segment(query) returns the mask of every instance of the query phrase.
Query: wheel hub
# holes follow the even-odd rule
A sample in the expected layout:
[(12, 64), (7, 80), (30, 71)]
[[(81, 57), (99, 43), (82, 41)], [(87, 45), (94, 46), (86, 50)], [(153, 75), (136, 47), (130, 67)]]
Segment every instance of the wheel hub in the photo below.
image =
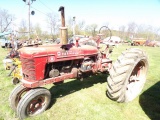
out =
[(44, 102), (44, 98), (43, 97), (39, 97), (39, 98), (32, 100), (29, 105), (28, 110), (29, 114), (32, 115), (30, 114), (35, 114), (38, 110), (42, 109), (43, 104)]

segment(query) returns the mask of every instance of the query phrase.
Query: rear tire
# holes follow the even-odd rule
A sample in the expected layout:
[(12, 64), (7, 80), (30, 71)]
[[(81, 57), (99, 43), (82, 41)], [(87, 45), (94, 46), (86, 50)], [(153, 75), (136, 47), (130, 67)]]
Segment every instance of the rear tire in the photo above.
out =
[(50, 103), (51, 99), (51, 95), (50, 91), (44, 88), (35, 88), (37, 89), (33, 89), (31, 90), (23, 96), (19, 103), (17, 107), (17, 114), (19, 118), (19, 119), (23, 119), (27, 117), (33, 116), (41, 113), (47, 109)]
[(138, 96), (142, 89), (146, 80), (146, 76), (148, 69), (148, 59), (146, 53), (145, 54), (142, 50), (135, 48), (131, 48), (122, 53), (122, 54), (117, 60), (114, 64), (109, 72), (110, 72), (110, 76), (108, 77), (107, 94), (109, 98), (115, 101), (120, 102), (127, 102), (131, 101)]

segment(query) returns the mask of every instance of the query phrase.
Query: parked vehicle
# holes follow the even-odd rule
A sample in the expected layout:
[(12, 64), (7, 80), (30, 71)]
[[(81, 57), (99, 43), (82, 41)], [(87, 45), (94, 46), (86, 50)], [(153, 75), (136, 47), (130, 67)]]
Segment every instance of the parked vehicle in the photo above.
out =
[(0, 33), (0, 44), (2, 48), (9, 47), (11, 48), (11, 41), (7, 39), (6, 39), (5, 35), (11, 34), (9, 33), (11, 32), (6, 32), (4, 33)]
[(5, 39), (7, 38), (2, 38), (1, 37), (0, 42), (2, 48), (8, 47), (11, 48), (11, 44), (10, 40)]
[(145, 44), (146, 40), (147, 39), (141, 38), (133, 38), (132, 40), (132, 44), (130, 45), (134, 45), (137, 46), (141, 45), (141, 46)]
[(160, 41), (151, 40), (147, 40), (145, 44), (145, 46), (156, 47), (160, 47)]
[(79, 39), (84, 38), (86, 37), (83, 35), (76, 35), (72, 36), (72, 37), (68, 39), (68, 43), (75, 43), (77, 36)]
[(103, 40), (103, 43), (107, 44), (111, 46), (115, 46), (121, 43), (121, 38), (117, 36), (110, 36), (112, 37), (108, 37)]

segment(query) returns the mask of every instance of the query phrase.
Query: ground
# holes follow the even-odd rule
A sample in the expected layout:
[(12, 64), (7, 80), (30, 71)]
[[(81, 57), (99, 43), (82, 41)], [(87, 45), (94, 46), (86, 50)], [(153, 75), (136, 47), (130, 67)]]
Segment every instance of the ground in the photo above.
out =
[[(50, 85), (44, 86), (50, 90), (52, 95), (52, 101), (50, 106), (48, 110), (41, 114), (37, 116), (31, 118), (27, 118), (27, 120), (53, 120), (51, 119), (58, 120), (65, 120), (63, 119), (70, 120), (111, 120), (141, 120), (160, 119), (160, 104), (159, 100), (160, 96), (159, 92), (160, 90), (160, 65), (159, 67), (160, 62), (159, 57), (160, 59), (160, 53), (159, 55), (160, 48), (156, 47), (155, 48), (151, 47), (141, 46), (130, 46), (124, 45), (126, 46), (119, 46), (114, 48), (111, 58), (115, 61), (117, 57), (121, 54), (121, 51), (123, 51), (127, 48), (132, 47), (138, 47), (142, 49), (147, 52), (149, 59), (149, 70), (147, 76), (147, 81), (141, 94), (136, 99), (131, 102), (127, 103), (118, 103), (111, 100), (106, 96), (107, 74), (103, 74), (90, 77), (81, 82), (82, 81), (72, 80), (65, 81), (65, 83), (57, 86)], [(5, 49), (0, 48), (0, 78), (1, 76), (0, 83), (0, 96), (1, 94), (0, 101), (1, 106), (0, 109), (0, 120), (18, 120), (15, 113), (9, 106), (9, 100), (8, 102), (9, 95), (15, 86), (11, 82), (11, 77), (6, 77), (9, 72), (4, 69), (2, 61), (6, 55), (8, 51)]]

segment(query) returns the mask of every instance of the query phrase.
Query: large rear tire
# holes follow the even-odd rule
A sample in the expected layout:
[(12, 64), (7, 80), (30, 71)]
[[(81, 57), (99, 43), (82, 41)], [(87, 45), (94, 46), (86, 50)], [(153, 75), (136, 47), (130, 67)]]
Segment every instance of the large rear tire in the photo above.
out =
[(20, 119), (24, 119), (24, 118), (36, 115), (41, 113), (47, 109), (50, 103), (51, 99), (51, 95), (50, 91), (44, 88), (35, 88), (37, 89), (33, 89), (26, 93), (22, 98), (19, 103), (17, 107), (17, 114)]
[(135, 48), (131, 48), (122, 53), (122, 54), (117, 60), (112, 67), (110, 71), (110, 76), (108, 77), (107, 94), (109, 98), (118, 102), (127, 102), (131, 101), (139, 95), (142, 90), (143, 87), (145, 82), (146, 82), (146, 76), (148, 69), (148, 59), (146, 53), (141, 50), (142, 49)]

